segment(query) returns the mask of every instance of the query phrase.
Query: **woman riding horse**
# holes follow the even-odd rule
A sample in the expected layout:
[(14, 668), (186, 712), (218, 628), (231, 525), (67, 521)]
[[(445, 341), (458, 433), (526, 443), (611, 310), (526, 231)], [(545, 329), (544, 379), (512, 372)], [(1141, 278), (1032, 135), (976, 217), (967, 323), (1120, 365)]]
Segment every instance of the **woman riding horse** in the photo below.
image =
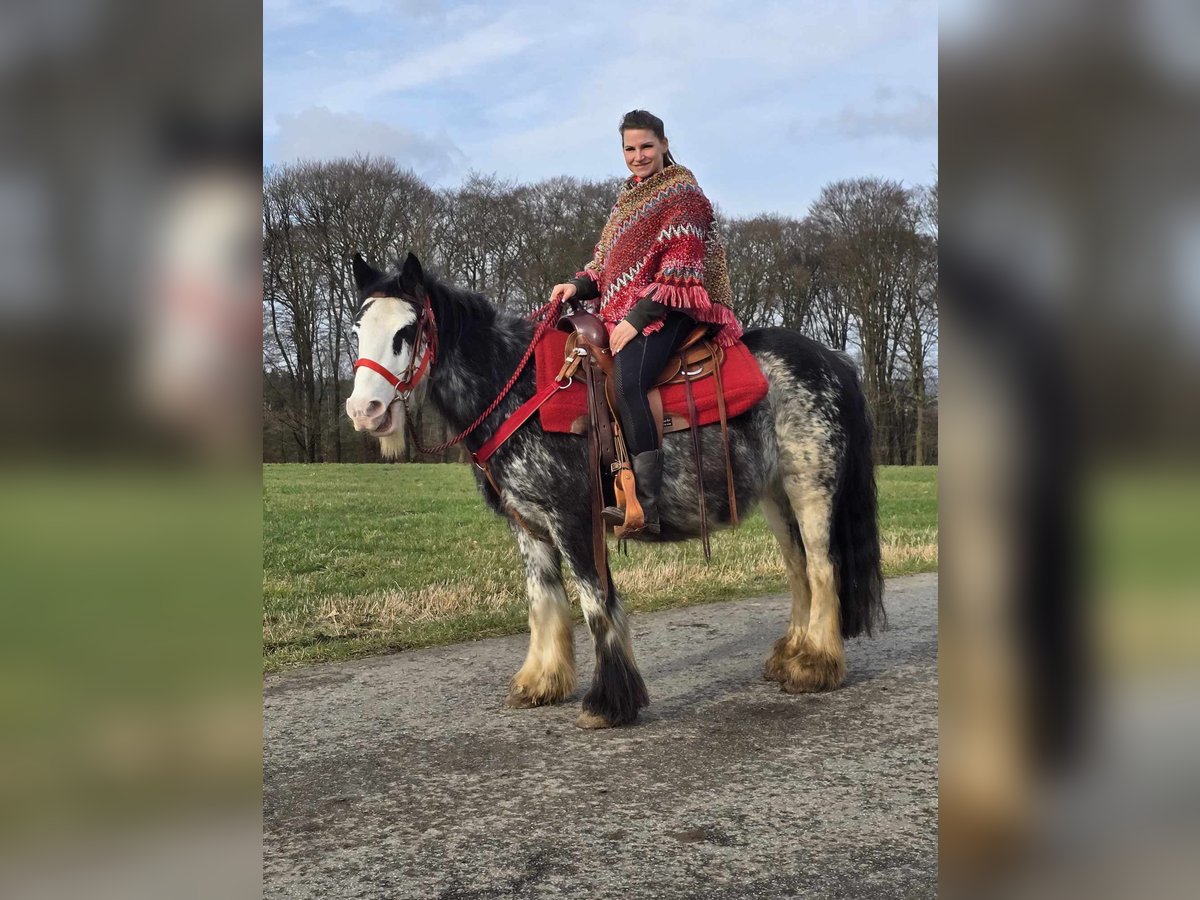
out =
[[(671, 155), (662, 120), (643, 109), (626, 113), (620, 125), (625, 163), (632, 174), (623, 185), (591, 260), (572, 280), (553, 287), (550, 302), (574, 299), (583, 302), (599, 299), (599, 315), (609, 328), (620, 422), (636, 480), (636, 493), (645, 515), (645, 533), (659, 533), (658, 496), (662, 480), (663, 452), (646, 393), (674, 350), (692, 332), (698, 322), (711, 324), (716, 344), (729, 347), (741, 337), (741, 328), (727, 303), (731, 295), (723, 250), (716, 236), (713, 209), (690, 171), (676, 163)], [(610, 506), (602, 513), (612, 525), (625, 522), (624, 510)]]

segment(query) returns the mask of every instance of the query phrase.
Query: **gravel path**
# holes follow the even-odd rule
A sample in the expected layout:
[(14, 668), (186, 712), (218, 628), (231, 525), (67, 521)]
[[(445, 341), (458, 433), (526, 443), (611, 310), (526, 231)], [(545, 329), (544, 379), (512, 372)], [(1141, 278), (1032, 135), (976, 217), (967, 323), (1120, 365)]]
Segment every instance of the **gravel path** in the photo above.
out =
[(621, 898), (935, 897), (937, 892), (937, 575), (889, 579), (885, 599), (891, 626), (883, 635), (848, 643), (848, 683), (829, 695), (788, 696), (760, 677), (765, 657), (787, 622), (787, 598), (757, 598), (634, 616), (634, 648), (652, 699), (637, 726), (589, 733), (572, 726), (591, 670), (590, 642), (582, 625), (575, 633), (581, 688), (567, 704), (532, 710), (503, 709), (507, 680), (523, 661), (528, 636), (521, 635), (316, 667), (264, 679), (264, 894), (270, 898)]

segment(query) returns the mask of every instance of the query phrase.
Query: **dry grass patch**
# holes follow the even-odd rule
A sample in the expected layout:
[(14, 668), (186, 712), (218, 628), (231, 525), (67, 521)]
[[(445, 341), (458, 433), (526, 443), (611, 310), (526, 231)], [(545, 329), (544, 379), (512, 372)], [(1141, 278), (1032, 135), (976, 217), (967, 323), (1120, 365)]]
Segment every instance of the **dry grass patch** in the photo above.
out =
[(389, 630), (399, 623), (435, 622), (475, 613), (496, 613), (524, 603), (524, 599), (507, 590), (486, 593), (469, 584), (442, 583), (423, 587), (415, 591), (395, 590), (354, 597), (334, 597), (323, 600), (316, 618), (340, 635), (365, 630)]
[[(267, 669), (516, 632), (527, 627), (524, 570), (507, 526), (483, 507), (469, 469), (459, 466), (410, 464), (399, 466), (337, 465), (264, 467), (264, 650)], [(713, 561), (706, 566), (698, 544), (646, 545), (631, 543), (628, 556), (617, 553), (615, 541), (610, 545), (614, 581), (631, 609), (642, 611), (786, 591), (786, 579), (777, 543), (757, 512), (738, 531), (713, 534)], [(884, 468), (878, 470), (884, 575), (890, 577), (938, 568), (936, 468)], [(578, 619), (578, 597), (568, 586)]]
[(939, 558), (939, 548), (936, 539), (921, 543), (905, 543), (890, 541), (884, 541), (881, 546), (882, 558), (885, 574), (895, 572), (916, 572), (937, 570)]
[(701, 561), (665, 561), (650, 555), (614, 574), (618, 589), (640, 598), (646, 598), (659, 595), (686, 595), (690, 589), (701, 589), (708, 593), (734, 589), (751, 579), (782, 580), (785, 576), (782, 558), (776, 548), (751, 545), (732, 553), (727, 551), (707, 566)]

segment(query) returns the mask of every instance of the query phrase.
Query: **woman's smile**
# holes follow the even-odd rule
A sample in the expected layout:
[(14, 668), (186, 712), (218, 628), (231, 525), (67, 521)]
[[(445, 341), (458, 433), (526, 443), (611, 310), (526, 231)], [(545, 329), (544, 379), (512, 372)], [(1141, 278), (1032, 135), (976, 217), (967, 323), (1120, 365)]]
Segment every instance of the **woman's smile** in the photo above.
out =
[(633, 174), (640, 177), (655, 174), (663, 170), (667, 148), (667, 142), (657, 138), (653, 131), (645, 129), (627, 129), (623, 134), (623, 150), (627, 166)]

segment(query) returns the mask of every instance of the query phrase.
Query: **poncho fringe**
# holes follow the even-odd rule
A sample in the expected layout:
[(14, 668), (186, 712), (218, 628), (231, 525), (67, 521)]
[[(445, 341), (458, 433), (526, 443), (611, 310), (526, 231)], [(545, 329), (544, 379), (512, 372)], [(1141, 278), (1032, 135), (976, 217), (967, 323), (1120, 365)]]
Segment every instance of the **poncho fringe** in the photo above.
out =
[[(715, 224), (712, 208), (688, 169), (675, 164), (642, 181), (627, 180), (603, 230), (592, 261), (575, 277), (587, 276), (595, 282), (600, 295), (600, 316), (611, 327), (624, 318), (637, 301), (649, 295), (660, 304), (685, 311), (698, 321), (721, 326), (714, 338), (719, 345), (729, 347), (740, 339), (742, 330), (729, 304), (731, 295), (724, 251)], [(650, 323), (641, 333), (650, 334), (664, 327), (662, 321)]]

